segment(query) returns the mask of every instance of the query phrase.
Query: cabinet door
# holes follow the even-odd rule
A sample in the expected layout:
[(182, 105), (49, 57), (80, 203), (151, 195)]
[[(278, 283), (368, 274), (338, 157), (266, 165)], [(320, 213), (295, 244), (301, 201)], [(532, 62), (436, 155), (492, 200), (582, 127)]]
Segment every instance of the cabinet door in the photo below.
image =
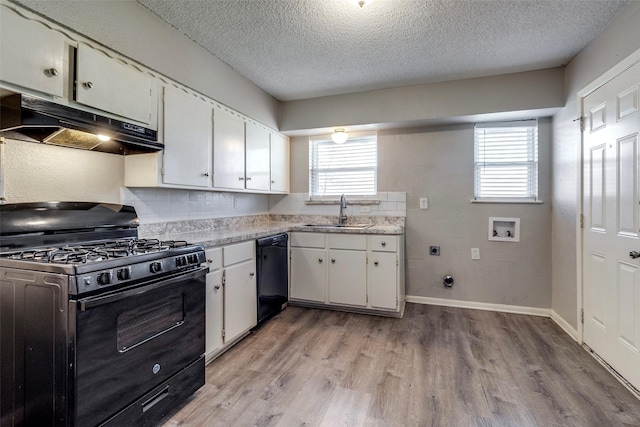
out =
[(271, 133), (270, 167), (271, 177), (270, 190), (273, 192), (289, 193), (289, 175), (290, 171), (289, 158), (289, 141), (287, 137), (279, 134)]
[(395, 310), (397, 307), (398, 278), (397, 271), (398, 267), (397, 262), (397, 254), (385, 252), (372, 252), (368, 264), (368, 300), (370, 307)]
[(206, 279), (206, 323), (205, 356), (208, 357), (214, 353), (223, 346), (223, 339), (222, 335), (223, 325), (223, 300), (222, 277), (222, 271), (218, 269), (207, 274)]
[(245, 131), (244, 122), (240, 117), (234, 116), (219, 110), (214, 110), (213, 137), (214, 156), (213, 167), (213, 171), (214, 175), (213, 184), (215, 188), (245, 189)]
[(323, 249), (299, 248), (291, 248), (290, 273), (290, 295), (291, 299), (296, 299), (319, 302), (325, 302), (326, 276), (326, 251)]
[(225, 273), (226, 277), (224, 289), (224, 317), (225, 343), (231, 341), (257, 324), (257, 294), (255, 270), (255, 259), (231, 266), (225, 269)]
[(269, 131), (252, 123), (246, 122), (246, 141), (245, 145), (246, 155), (246, 167), (245, 176), (247, 189), (269, 191), (270, 187), (269, 181), (270, 177), (269, 169), (270, 165), (269, 155), (270, 135)]
[(367, 271), (366, 264), (366, 252), (362, 251), (334, 250), (330, 250), (329, 253), (330, 262), (329, 267), (329, 303), (363, 306), (367, 306), (367, 299), (366, 276)]
[(163, 179), (164, 183), (206, 187), (210, 186), (212, 139), (212, 109), (207, 103), (174, 87), (164, 87), (163, 97), (164, 101), (164, 170)]
[(152, 123), (152, 115), (157, 113), (157, 95), (154, 85), (155, 80), (150, 76), (109, 57), (97, 50), (84, 45), (78, 45), (76, 57), (76, 83), (75, 100), (80, 103), (91, 107), (112, 113), (121, 117), (147, 124)]
[(64, 79), (67, 73), (64, 69), (64, 60), (65, 38), (59, 33), (49, 29), (39, 23), (22, 18), (6, 7), (1, 7), (0, 12), (0, 80), (5, 82), (59, 97), (63, 97)]

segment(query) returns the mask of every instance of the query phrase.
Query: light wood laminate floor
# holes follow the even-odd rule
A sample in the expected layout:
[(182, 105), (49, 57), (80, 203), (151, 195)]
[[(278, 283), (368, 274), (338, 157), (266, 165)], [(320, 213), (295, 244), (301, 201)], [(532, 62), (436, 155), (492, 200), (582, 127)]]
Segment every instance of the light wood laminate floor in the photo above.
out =
[(404, 319), (395, 319), (297, 307), (290, 307), (206, 367), (206, 384), (185, 405), (166, 420), (164, 427), (185, 426), (605, 426), (640, 426), (640, 402), (549, 318), (414, 304), (407, 304)]

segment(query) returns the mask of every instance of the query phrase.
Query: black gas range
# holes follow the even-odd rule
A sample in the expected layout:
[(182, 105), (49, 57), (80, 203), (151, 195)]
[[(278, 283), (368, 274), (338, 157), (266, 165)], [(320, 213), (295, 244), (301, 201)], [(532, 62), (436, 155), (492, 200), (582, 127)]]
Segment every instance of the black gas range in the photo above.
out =
[(154, 424), (204, 384), (205, 276), (207, 272), (203, 247), (180, 241), (164, 241), (137, 238), (138, 219), (133, 207), (109, 204), (64, 202), (0, 205), (0, 359), (0, 426), (35, 425), (75, 426)]

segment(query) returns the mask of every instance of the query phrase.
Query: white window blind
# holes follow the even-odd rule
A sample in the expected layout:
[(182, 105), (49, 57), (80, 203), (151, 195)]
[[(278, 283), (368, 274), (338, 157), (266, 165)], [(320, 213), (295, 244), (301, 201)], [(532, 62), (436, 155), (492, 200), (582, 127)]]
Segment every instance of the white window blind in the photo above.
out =
[(474, 142), (475, 178), (475, 200), (527, 200), (536, 201), (538, 194), (538, 124), (536, 120), (477, 124), (475, 128)]
[(332, 196), (344, 194), (349, 195), (375, 195), (377, 190), (377, 137), (375, 133), (360, 133), (353, 135), (349, 134), (349, 139), (343, 144), (336, 144), (327, 136), (310, 138), (309, 147), (309, 163), (310, 167), (309, 184), (310, 197), (320, 198), (324, 196)]

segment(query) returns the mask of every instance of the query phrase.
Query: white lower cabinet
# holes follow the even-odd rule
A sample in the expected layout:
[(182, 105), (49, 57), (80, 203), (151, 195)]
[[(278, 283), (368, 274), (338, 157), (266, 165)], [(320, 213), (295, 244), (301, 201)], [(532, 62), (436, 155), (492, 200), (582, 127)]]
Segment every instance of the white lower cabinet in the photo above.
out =
[(255, 267), (255, 241), (250, 241), (206, 250), (206, 256), (210, 271), (207, 276), (206, 285), (206, 340), (205, 357), (208, 362), (231, 345), (257, 325), (257, 297)]
[(395, 316), (402, 316), (404, 305), (404, 243), (402, 235), (364, 235), (336, 233), (317, 233), (295, 232), (290, 234), (290, 296), (293, 304), (316, 306)]
[(290, 275), (290, 282), (295, 282), (297, 286), (291, 286), (290, 293), (291, 299), (295, 299), (319, 302), (325, 302), (326, 262), (325, 263), (326, 253), (324, 249), (310, 248), (302, 248), (292, 247), (290, 253), (291, 262)]

